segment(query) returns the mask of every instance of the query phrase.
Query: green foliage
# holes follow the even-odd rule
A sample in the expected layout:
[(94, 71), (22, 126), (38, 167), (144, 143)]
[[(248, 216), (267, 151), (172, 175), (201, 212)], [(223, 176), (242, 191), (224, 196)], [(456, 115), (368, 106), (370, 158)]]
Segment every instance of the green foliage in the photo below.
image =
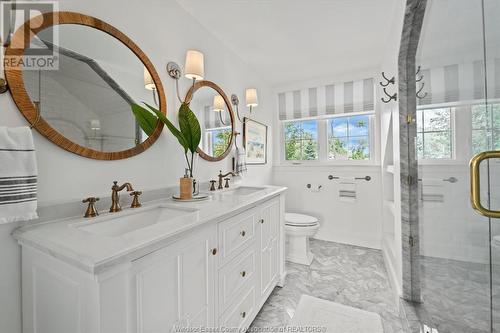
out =
[(228, 130), (222, 130), (218, 131), (216, 135), (216, 139), (217, 139), (213, 146), (213, 153), (214, 157), (218, 157), (224, 154), (227, 149), (228, 146), (231, 138), (231, 134), (232, 134), (230, 129), (226, 129)]
[(419, 159), (436, 159), (451, 158), (452, 148), (451, 125), (451, 109), (447, 108), (443, 109), (421, 110), (417, 111), (417, 154)]
[(184, 103), (180, 106), (179, 113), (178, 112), (180, 130), (184, 137), (186, 141), (188, 147), (191, 152), (196, 152), (197, 149), (201, 140), (201, 128), (198, 120), (196, 116), (190, 109), (188, 104)]
[[(162, 122), (178, 140), (179, 144), (183, 147), (188, 168), (190, 171), (190, 176), (193, 177), (193, 169), (194, 157), (201, 139), (201, 128), (198, 120), (195, 114), (190, 109), (188, 104), (184, 103), (181, 106), (179, 110), (179, 122), (180, 130), (175, 127), (175, 126), (164, 114), (154, 107), (144, 102), (147, 108), (137, 104), (132, 104), (132, 111), (140, 127), (146, 134), (151, 135), (158, 121)], [(189, 150), (191, 154), (190, 161), (187, 155)]]
[(290, 122), (285, 124), (285, 134), (286, 138), (285, 143), (285, 160), (313, 160), (317, 159), (318, 155), (317, 146), (317, 142), (312, 135), (312, 134), (304, 130), (300, 124), (301, 123), (296, 123)]

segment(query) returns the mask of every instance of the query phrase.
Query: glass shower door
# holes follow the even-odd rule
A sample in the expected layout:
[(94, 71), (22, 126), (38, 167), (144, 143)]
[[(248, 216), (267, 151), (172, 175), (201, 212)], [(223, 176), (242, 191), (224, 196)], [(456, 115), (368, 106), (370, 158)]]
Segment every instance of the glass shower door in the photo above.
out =
[[(494, 327), (499, 316), (498, 287), (500, 276), (500, 221), (480, 214), (471, 206), (471, 172), (469, 164), (472, 157), (483, 152), (500, 149), (500, 101), (492, 97), (500, 94), (500, 54), (495, 48), (500, 46), (500, 25), (491, 36), (488, 31), (498, 24), (498, 0), (428, 0), (416, 59), (417, 103), (417, 134), (416, 147), (418, 160), (419, 196), (420, 287), (422, 302), (417, 308), (421, 323), (442, 333), (500, 332), (500, 327)], [(494, 200), (500, 210), (500, 159), (487, 159), (479, 164), (473, 179), (479, 179), (475, 192), (480, 194), (481, 204), (488, 209), (494, 209)], [(487, 22), (491, 14), (491, 28)], [(498, 250), (494, 245), (498, 237)]]

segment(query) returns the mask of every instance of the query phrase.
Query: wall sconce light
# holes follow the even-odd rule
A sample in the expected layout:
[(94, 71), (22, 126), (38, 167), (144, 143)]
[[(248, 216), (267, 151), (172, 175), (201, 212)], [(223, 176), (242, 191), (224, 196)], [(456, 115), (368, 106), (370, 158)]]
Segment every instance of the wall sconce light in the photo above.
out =
[[(192, 81), (193, 87), (197, 79), (198, 80), (203, 80), (204, 76), (204, 56), (202, 52), (194, 50), (188, 50), (186, 54), (185, 67), (185, 72), (184, 76)], [(166, 69), (170, 77), (176, 80), (176, 90), (177, 96), (180, 102), (183, 103), (183, 101), (180, 96), (179, 91), (178, 82), (181, 76), (181, 70), (178, 64), (174, 62), (169, 62)]]
[(146, 67), (144, 67), (144, 86), (146, 90), (148, 90), (152, 91), (154, 103), (158, 106), (158, 104), (156, 92), (156, 86), (152, 77), (150, 73)]
[[(245, 96), (246, 106), (249, 107), (251, 113), (253, 108), (258, 106), (258, 98), (257, 89), (253, 88), (247, 88), (245, 92)], [(231, 97), (231, 101), (232, 103), (235, 107), (237, 116), (240, 122), (244, 122), (243, 121), (240, 116), (239, 111), (239, 100), (236, 94), (232, 94)]]
[(222, 96), (220, 95), (215, 95), (213, 101), (213, 111), (217, 112), (219, 114), (219, 118), (222, 124), (225, 125), (226, 125), (222, 118), (222, 112), (224, 112), (225, 102)]

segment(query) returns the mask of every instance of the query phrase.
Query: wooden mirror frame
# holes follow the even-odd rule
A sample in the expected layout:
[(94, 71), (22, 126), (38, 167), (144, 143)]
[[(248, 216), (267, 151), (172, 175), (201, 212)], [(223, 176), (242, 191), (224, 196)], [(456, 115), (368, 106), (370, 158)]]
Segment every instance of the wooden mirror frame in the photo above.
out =
[(185, 98), (185, 102), (189, 104), (197, 90), (203, 87), (209, 87), (213, 89), (222, 96), (224, 100), (228, 110), (230, 116), (231, 126), (231, 135), (230, 139), (229, 144), (226, 150), (223, 155), (216, 157), (206, 154), (199, 146), (197, 151), (201, 158), (211, 162), (215, 162), (220, 161), (226, 158), (232, 149), (235, 132), (235, 120), (233, 110), (230, 101), (224, 91), (218, 85), (211, 81), (203, 80), (195, 83), (188, 91)]
[[(22, 66), (4, 70), (11, 95), (17, 107), (33, 128), (53, 143), (66, 150), (75, 154), (89, 158), (101, 160), (115, 160), (127, 158), (138, 154), (146, 150), (157, 140), (161, 133), (164, 125), (159, 121), (153, 133), (143, 142), (127, 150), (115, 152), (103, 152), (82, 146), (68, 139), (57, 131), (38, 114), (36, 108), (26, 90), (23, 79)], [(160, 78), (152, 63), (146, 55), (128, 36), (109, 24), (94, 17), (79, 13), (63, 11), (59, 12), (49, 12), (32, 18), (19, 27), (13, 36), (12, 42), (5, 52), (6, 56), (19, 59), (23, 56), (25, 48), (29, 46), (31, 40), (24, 39), (23, 30), (29, 31), (31, 26), (36, 27), (31, 29), (34, 35), (44, 29), (54, 25), (71, 24), (84, 25), (102, 31), (119, 40), (140, 59), (151, 75), (155, 84), (158, 95), (160, 110), (163, 114), (167, 114), (166, 98)], [(23, 45), (23, 48), (13, 48), (12, 45)]]

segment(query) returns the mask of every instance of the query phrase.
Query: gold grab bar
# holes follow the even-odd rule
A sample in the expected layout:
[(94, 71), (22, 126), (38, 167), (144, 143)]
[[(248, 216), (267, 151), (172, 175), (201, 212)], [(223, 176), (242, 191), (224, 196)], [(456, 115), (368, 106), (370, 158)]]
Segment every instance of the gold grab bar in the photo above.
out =
[(500, 158), (500, 151), (486, 151), (478, 154), (473, 157), (470, 162), (470, 171), (471, 187), (470, 194), (472, 207), (480, 214), (492, 218), (500, 218), (500, 211), (496, 211), (490, 210), (482, 206), (481, 202), (480, 191), (480, 163), (484, 160), (494, 158)]

